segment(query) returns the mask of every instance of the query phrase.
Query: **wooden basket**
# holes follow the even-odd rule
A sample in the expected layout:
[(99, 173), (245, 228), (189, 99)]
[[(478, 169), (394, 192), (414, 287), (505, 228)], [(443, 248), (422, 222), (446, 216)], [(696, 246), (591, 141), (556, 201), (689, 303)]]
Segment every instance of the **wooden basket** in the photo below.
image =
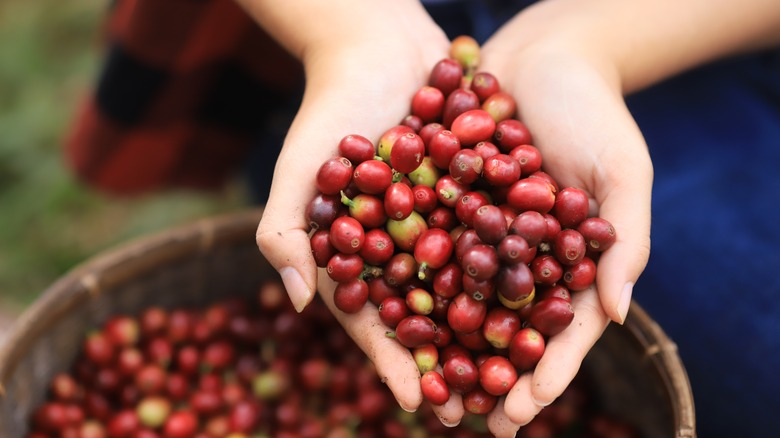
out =
[[(0, 353), (0, 438), (20, 438), (26, 434), (30, 412), (44, 400), (48, 383), (55, 373), (70, 369), (86, 332), (98, 327), (112, 314), (121, 313), (135, 314), (149, 305), (159, 305), (169, 308), (186, 305), (204, 305), (226, 295), (254, 296), (260, 282), (276, 274), (257, 249), (254, 237), (256, 227), (262, 214), (261, 210), (251, 210), (203, 220), (141, 239), (95, 257), (74, 269), (52, 285), (14, 324)], [(695, 437), (695, 421), (692, 395), (686, 372), (673, 343), (656, 323), (634, 302), (624, 326), (611, 325), (586, 359), (583, 368), (599, 384), (597, 397), (603, 401), (606, 409), (637, 425), (644, 436), (651, 437)]]

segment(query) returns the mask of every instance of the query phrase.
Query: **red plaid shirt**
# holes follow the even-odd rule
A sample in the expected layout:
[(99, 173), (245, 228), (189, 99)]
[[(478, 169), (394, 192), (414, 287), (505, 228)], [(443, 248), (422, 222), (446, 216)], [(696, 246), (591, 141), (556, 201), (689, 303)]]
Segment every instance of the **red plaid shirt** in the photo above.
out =
[(80, 109), (65, 146), (67, 162), (82, 180), (103, 190), (117, 194), (132, 194), (172, 187), (217, 188), (236, 171), (248, 154), (250, 145), (265, 117), (288, 95), (295, 93), (302, 83), (302, 68), (259, 27), (231, 0), (118, 0), (113, 3), (107, 22), (107, 55), (95, 89), (87, 98)]

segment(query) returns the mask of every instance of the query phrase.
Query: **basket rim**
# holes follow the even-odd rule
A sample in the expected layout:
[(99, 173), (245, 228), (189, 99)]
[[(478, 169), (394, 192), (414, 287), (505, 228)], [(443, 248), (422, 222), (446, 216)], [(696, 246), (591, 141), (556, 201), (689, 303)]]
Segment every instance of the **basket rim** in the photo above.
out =
[(151, 269), (162, 261), (169, 261), (192, 254), (193, 249), (201, 253), (223, 244), (227, 244), (250, 238), (247, 230), (256, 228), (262, 215), (262, 208), (252, 208), (218, 215), (175, 226), (119, 243), (113, 247), (97, 253), (74, 266), (42, 292), (40, 296), (13, 321), (0, 348), (0, 400), (5, 399), (5, 388), (15, 370), (18, 360), (27, 353), (41, 332), (61, 319), (72, 306), (100, 294), (107, 285), (123, 281), (130, 272), (136, 273)]
[(625, 326), (633, 337), (644, 349), (644, 360), (652, 361), (657, 369), (667, 371), (659, 374), (670, 398), (675, 419), (677, 438), (696, 438), (695, 415), (695, 407), (692, 389), (688, 375), (678, 351), (677, 345), (665, 332), (662, 328), (636, 301), (632, 300)]

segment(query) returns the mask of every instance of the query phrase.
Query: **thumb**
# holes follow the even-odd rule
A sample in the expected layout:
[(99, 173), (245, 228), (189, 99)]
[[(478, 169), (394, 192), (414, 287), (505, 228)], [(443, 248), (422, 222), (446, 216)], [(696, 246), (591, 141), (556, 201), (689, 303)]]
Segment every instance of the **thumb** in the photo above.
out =
[[(301, 312), (311, 301), (315, 295), (317, 284), (317, 267), (311, 251), (306, 214), (307, 203), (316, 195), (314, 179), (317, 169), (316, 161), (290, 160), (284, 153), (291, 154), (289, 149), (283, 150), (276, 167), (274, 178), (268, 201), (257, 229), (256, 238), (257, 244), (262, 254), (279, 273), (292, 303), (297, 311)], [(290, 161), (297, 162), (297, 165), (291, 166)]]
[(256, 238), (259, 249), (270, 263), (279, 273), (289, 297), (297, 312), (301, 312), (311, 301), (315, 295), (317, 276), (315, 263), (311, 254), (308, 235), (303, 229), (286, 226), (277, 226), (290, 216), (288, 215), (275, 215), (266, 208), (262, 219), (258, 227)]
[(646, 266), (649, 258), (650, 246), (650, 206), (652, 179), (652, 167), (645, 172), (636, 170), (631, 178), (624, 179), (622, 183), (612, 189), (600, 208), (600, 216), (611, 222), (615, 229), (617, 240), (611, 247), (600, 256), (597, 273), (597, 283), (601, 304), (612, 321), (622, 324), (625, 320), (631, 300), (634, 285)]

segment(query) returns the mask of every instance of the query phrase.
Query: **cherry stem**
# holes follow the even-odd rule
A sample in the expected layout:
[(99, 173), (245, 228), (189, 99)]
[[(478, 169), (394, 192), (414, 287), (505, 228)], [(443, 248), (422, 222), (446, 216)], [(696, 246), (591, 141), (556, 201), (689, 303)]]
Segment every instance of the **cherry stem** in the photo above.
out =
[(383, 270), (381, 267), (369, 265), (365, 264), (363, 270), (360, 275), (360, 279), (371, 279), (381, 277), (383, 274)]
[(341, 192), (340, 190), (341, 198), (341, 202), (345, 205), (349, 207), (351, 207), (354, 205), (354, 201), (346, 196), (345, 192), (342, 190)]

